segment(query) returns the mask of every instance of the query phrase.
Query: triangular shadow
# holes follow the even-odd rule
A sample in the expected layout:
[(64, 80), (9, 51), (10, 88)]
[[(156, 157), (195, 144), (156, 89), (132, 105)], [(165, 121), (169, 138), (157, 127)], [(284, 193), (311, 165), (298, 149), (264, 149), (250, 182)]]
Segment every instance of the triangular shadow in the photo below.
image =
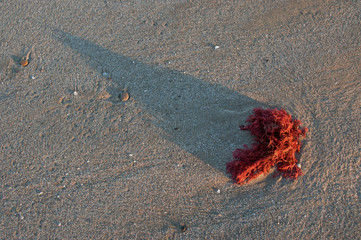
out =
[[(82, 56), (86, 64), (102, 74), (104, 70), (111, 72), (112, 88), (120, 88), (129, 87), (132, 97), (145, 106), (145, 110), (153, 115), (156, 120), (154, 124), (161, 128), (167, 133), (165, 138), (172, 141), (182, 148), (207, 164), (220, 171), (225, 173), (225, 163), (232, 159), (232, 151), (245, 143), (250, 143), (251, 139), (248, 134), (239, 130), (238, 125), (243, 123), (255, 107), (265, 107), (265, 105), (229, 89), (221, 85), (211, 84), (181, 72), (148, 65), (121, 55), (97, 45), (92, 42), (57, 29), (53, 30), (55, 38)], [(109, 92), (116, 91), (110, 88)]]

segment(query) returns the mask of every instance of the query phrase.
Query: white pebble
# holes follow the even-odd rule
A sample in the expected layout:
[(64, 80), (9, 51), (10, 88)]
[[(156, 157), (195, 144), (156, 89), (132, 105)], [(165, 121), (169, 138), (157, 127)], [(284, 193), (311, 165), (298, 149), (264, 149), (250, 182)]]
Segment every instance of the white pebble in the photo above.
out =
[(219, 46), (215, 46), (214, 49), (219, 49), (220, 47)]
[(219, 195), (221, 191), (220, 190), (219, 188), (217, 191), (217, 192)]
[(301, 168), (301, 164), (297, 164), (298, 167)]
[(75, 90), (73, 94), (76, 96), (78, 95), (78, 92), (76, 91)]

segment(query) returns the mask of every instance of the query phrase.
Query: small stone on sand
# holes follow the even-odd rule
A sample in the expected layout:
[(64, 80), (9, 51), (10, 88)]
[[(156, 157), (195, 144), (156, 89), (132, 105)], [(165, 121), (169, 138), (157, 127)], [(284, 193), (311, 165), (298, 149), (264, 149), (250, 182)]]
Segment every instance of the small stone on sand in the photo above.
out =
[(119, 94), (119, 98), (122, 99), (120, 100), (124, 102), (128, 100), (130, 96), (128, 92), (124, 91), (123, 93)]

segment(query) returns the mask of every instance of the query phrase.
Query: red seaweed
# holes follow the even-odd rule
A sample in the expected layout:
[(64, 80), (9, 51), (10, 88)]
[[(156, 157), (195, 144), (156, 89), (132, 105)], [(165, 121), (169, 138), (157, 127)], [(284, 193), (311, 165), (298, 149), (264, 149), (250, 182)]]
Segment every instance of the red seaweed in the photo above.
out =
[(300, 138), (305, 136), (308, 129), (305, 127), (300, 127), (301, 121), (294, 119), (284, 110), (255, 108), (254, 113), (245, 121), (249, 124), (240, 126), (240, 130), (249, 130), (254, 137), (255, 142), (251, 146), (245, 145), (243, 148), (237, 149), (233, 152), (233, 161), (226, 163), (227, 172), (231, 174), (232, 180), (236, 183), (240, 185), (244, 184), (253, 179), (257, 178), (259, 175), (268, 173), (272, 167), (276, 166), (278, 172), (274, 175), (282, 175), (283, 177), (295, 180), (304, 173), (297, 165), (298, 161), (295, 154), (300, 152), (301, 145)]

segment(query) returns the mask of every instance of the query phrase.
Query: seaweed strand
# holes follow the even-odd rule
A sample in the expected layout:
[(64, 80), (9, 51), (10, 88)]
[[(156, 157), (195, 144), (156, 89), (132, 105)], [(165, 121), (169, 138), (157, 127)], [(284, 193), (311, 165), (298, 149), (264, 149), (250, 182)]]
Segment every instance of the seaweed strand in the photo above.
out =
[(233, 161), (226, 163), (227, 172), (231, 174), (231, 177), (234, 182), (241, 185), (249, 181), (258, 177), (259, 175), (268, 173), (272, 167), (276, 166), (278, 172), (275, 174), (294, 180), (303, 175), (302, 170), (297, 166), (298, 162), (295, 154), (300, 152), (302, 144), (299, 139), (305, 136), (308, 129), (305, 127), (300, 127), (301, 121), (294, 119), (284, 110), (255, 108), (253, 114), (245, 121), (249, 124), (240, 126), (240, 130), (248, 130), (254, 137), (255, 142), (251, 146), (245, 145), (243, 148), (237, 149), (233, 152)]

